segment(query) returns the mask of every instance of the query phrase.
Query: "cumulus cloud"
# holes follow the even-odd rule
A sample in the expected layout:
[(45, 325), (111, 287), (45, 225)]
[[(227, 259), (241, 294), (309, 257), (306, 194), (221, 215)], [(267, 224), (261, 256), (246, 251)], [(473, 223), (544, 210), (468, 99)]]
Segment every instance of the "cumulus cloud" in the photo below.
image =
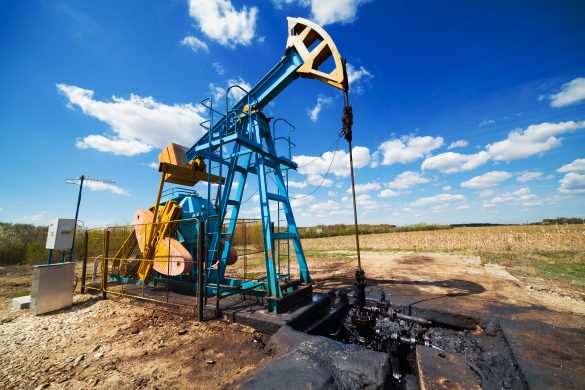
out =
[(486, 150), (492, 159), (498, 161), (507, 161), (524, 158), (545, 152), (561, 145), (561, 139), (557, 138), (559, 135), (585, 127), (585, 121), (581, 122), (567, 121), (568, 122), (550, 123), (545, 123), (528, 126), (524, 131), (520, 130), (515, 130), (509, 133), (507, 139), (491, 144), (487, 145)]
[(452, 152), (448, 152), (429, 157), (424, 160), (422, 164), (422, 169), (424, 170), (431, 169), (440, 171), (440, 172), (449, 174), (463, 171), (467, 171), (475, 169), (485, 164), (489, 159), (489, 155), (484, 151), (473, 154), (463, 154)]
[(291, 188), (304, 188), (308, 185), (307, 184), (306, 182), (299, 182), (291, 180), (289, 180), (288, 183), (288, 187)]
[(578, 77), (567, 83), (563, 84), (560, 92), (549, 96), (550, 102), (551, 107), (563, 107), (577, 103), (585, 99), (585, 77)]
[(563, 193), (570, 194), (581, 194), (585, 193), (585, 175), (573, 172), (569, 172), (560, 180), (560, 184), (559, 191)]
[(572, 162), (564, 165), (558, 169), (557, 168), (557, 172), (564, 173), (572, 172), (585, 171), (585, 159), (577, 159)]
[(397, 163), (405, 164), (416, 160), (428, 154), (432, 151), (439, 148), (443, 145), (444, 141), (443, 137), (419, 136), (405, 136), (398, 139), (391, 139), (382, 143), (379, 147), (379, 150), (383, 157), (382, 161), (382, 165), (391, 165)]
[(394, 180), (386, 184), (389, 188), (405, 190), (419, 184), (429, 183), (429, 179), (425, 178), (421, 173), (412, 171), (405, 171), (396, 176)]
[(357, 13), (358, 7), (370, 1), (368, 0), (338, 0), (334, 1), (326, 0), (301, 0), (299, 5), (310, 6), (311, 10), (311, 19), (321, 26), (339, 22), (344, 24), (353, 22), (357, 17)]
[(379, 197), (386, 198), (390, 197), (394, 197), (400, 195), (400, 193), (396, 191), (389, 189), (385, 189), (379, 193)]
[(80, 149), (85, 149), (92, 148), (102, 152), (109, 152), (118, 155), (133, 156), (138, 154), (150, 152), (153, 148), (152, 145), (146, 144), (132, 138), (113, 136), (115, 137), (108, 137), (100, 135), (90, 135), (76, 141), (75, 146)]
[(132, 94), (126, 99), (113, 96), (111, 101), (102, 101), (94, 99), (94, 91), (66, 84), (57, 84), (58, 91), (68, 99), (68, 107), (78, 106), (84, 114), (91, 116), (107, 124), (114, 134), (108, 135), (89, 135), (77, 141), (76, 146), (83, 149), (92, 148), (104, 152), (110, 152), (116, 154), (130, 156), (148, 152), (155, 148), (162, 148), (171, 142), (189, 145), (200, 138), (205, 130), (201, 127), (203, 107), (189, 104), (176, 105), (168, 105), (156, 101), (151, 97), (142, 97)]
[(238, 11), (229, 0), (190, 0), (189, 14), (195, 21), (202, 32), (211, 39), (222, 45), (233, 48), (238, 45), (250, 45), (255, 35), (256, 19), (258, 12), (258, 8), (244, 6)]
[(492, 171), (481, 175), (474, 177), (467, 181), (461, 183), (462, 187), (473, 189), (484, 189), (497, 186), (502, 182), (514, 176), (511, 173), (503, 171)]
[(359, 69), (354, 67), (351, 63), (347, 63), (347, 75), (350, 88), (354, 93), (361, 94), (364, 92), (364, 84), (367, 84), (374, 76), (367, 70), (362, 66), (359, 67)]
[(521, 173), (520, 173), (516, 179), (517, 181), (522, 183), (538, 179), (543, 176), (543, 172), (531, 171), (525, 171)]
[(333, 102), (333, 98), (324, 96), (319, 96), (316, 103), (314, 107), (308, 111), (309, 116), (311, 120), (311, 121), (316, 122), (322, 109), (328, 106)]
[(423, 197), (413, 202), (412, 201), (412, 206), (432, 206), (448, 204), (460, 202), (464, 202), (467, 198), (463, 195), (448, 194), (444, 193), (429, 197)]
[[(230, 79), (226, 82), (226, 87), (216, 85), (215, 83), (210, 83), (209, 87), (214, 103), (214, 107), (219, 106), (225, 105), (225, 98), (226, 90), (230, 89), (229, 90), (229, 105), (231, 106), (246, 96), (244, 90), (248, 92), (252, 89), (252, 85), (239, 76), (238, 78)], [(242, 88), (235, 87), (233, 88), (229, 88), (233, 86), (238, 86)]]
[[(355, 186), (355, 190), (356, 194), (366, 193), (374, 190), (378, 190), (381, 188), (381, 184), (377, 182), (370, 182), (372, 183), (356, 184)], [(346, 192), (348, 193), (352, 193), (352, 189), (353, 188), (349, 187)]]
[(453, 142), (449, 145), (447, 149), (451, 150), (451, 149), (463, 147), (467, 147), (469, 145), (468, 141), (462, 139)]
[(127, 191), (114, 184), (107, 183), (101, 182), (88, 181), (84, 182), (84, 186), (88, 188), (93, 191), (105, 191), (120, 195), (126, 196), (131, 195)]
[(515, 130), (509, 133), (506, 139), (487, 145), (484, 150), (474, 154), (464, 154), (448, 152), (428, 157), (423, 161), (422, 169), (431, 169), (438, 170), (444, 173), (453, 173), (471, 170), (483, 165), (489, 161), (508, 161), (525, 158), (545, 152), (561, 145), (562, 140), (559, 136), (565, 133), (585, 128), (585, 121), (578, 122), (572, 121), (554, 123), (543, 123), (529, 126), (524, 130)]
[(504, 203), (521, 203), (525, 206), (536, 205), (536, 200), (537, 196), (531, 193), (530, 189), (528, 187), (524, 187), (512, 192), (507, 192), (500, 195), (495, 196), (490, 200), (486, 200), (482, 203), (484, 208), (492, 208)]
[[(299, 165), (298, 173), (307, 175), (307, 181), (311, 184), (319, 185), (324, 175), (328, 170), (337, 177), (348, 177), (350, 173), (349, 170), (349, 154), (343, 150), (338, 150), (335, 152), (326, 152), (321, 156), (307, 156), (305, 155), (293, 156), (293, 161)], [(360, 146), (356, 146), (352, 148), (353, 154), (354, 168), (357, 169), (367, 166), (370, 158), (370, 152), (368, 148)]]
[(194, 36), (192, 36), (188, 35), (179, 42), (184, 46), (190, 47), (194, 52), (201, 50), (208, 52), (208, 47), (206, 43)]

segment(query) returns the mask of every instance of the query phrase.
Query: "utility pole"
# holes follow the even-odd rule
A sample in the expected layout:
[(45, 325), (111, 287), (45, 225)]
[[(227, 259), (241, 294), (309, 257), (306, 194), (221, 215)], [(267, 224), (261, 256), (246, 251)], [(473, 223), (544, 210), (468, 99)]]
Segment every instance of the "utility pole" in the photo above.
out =
[(72, 179), (67, 179), (64, 181), (68, 184), (79, 184), (79, 190), (77, 203), (76, 208), (74, 228), (73, 233), (72, 244), (69, 257), (69, 261), (73, 261), (73, 256), (75, 241), (77, 225), (78, 217), (82, 194), (83, 185), (84, 181), (91, 182), (102, 183), (112, 185), (116, 183), (113, 181), (102, 179), (93, 178), (89, 178), (82, 174), (80, 177)]

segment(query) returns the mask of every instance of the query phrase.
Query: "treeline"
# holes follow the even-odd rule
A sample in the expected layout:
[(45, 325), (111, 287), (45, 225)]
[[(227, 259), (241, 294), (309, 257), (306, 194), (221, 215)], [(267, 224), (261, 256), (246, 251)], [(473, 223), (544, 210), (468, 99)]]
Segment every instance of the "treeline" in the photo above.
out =
[(36, 226), (28, 224), (13, 224), (0, 222), (0, 264), (42, 263), (46, 258), (46, 252), (45, 248), (46, 238), (48, 228)]
[(566, 224), (585, 224), (585, 219), (583, 218), (575, 218), (559, 217), (561, 218), (547, 219), (543, 219), (542, 222), (536, 223), (539, 224), (547, 225)]
[[(367, 224), (359, 224), (359, 230), (360, 234), (369, 234), (384, 233), (399, 232), (422, 231), (449, 229), (452, 227), (448, 225), (428, 224), (421, 223), (421, 224), (403, 226), (399, 226), (386, 224), (379, 224), (375, 225)], [(298, 229), (302, 238), (315, 238), (351, 235), (355, 234), (355, 230), (354, 225), (338, 224), (333, 225), (318, 225), (310, 227), (302, 227)]]

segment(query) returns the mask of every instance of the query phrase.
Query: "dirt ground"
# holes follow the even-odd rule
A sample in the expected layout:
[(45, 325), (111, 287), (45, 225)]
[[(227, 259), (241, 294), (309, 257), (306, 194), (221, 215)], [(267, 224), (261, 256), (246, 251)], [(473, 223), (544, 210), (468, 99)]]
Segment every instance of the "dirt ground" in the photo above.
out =
[[(469, 300), (469, 305), (479, 307), (482, 303), (497, 302), (502, 305), (529, 306), (536, 302), (551, 311), (585, 315), (585, 296), (581, 291), (564, 289), (554, 282), (535, 277), (525, 278), (515, 278), (502, 266), (495, 264), (483, 264), (478, 256), (437, 253), (391, 252), (368, 252), (361, 252), (362, 267), (366, 273), (369, 290), (373, 291), (377, 288), (392, 286), (403, 297), (408, 295), (434, 297), (473, 297)], [(325, 253), (330, 255), (331, 260), (315, 262), (311, 268), (319, 286), (324, 289), (333, 288), (347, 288), (353, 285), (353, 276), (357, 260), (352, 255), (342, 251), (332, 251)]]
[(105, 300), (87, 295), (76, 295), (73, 308), (54, 313), (35, 317), (27, 311), (17, 311), (11, 308), (9, 299), (3, 297), (0, 305), (0, 389), (78, 389), (83, 388), (110, 389), (114, 387), (143, 389), (230, 388), (232, 383), (245, 375), (265, 357), (264, 346), (265, 340), (251, 328), (242, 325), (217, 321), (199, 323), (189, 318), (111, 300)]
[[(17, 311), (11, 308), (10, 297), (25, 292), (30, 285), (30, 268), (22, 267), (0, 267), (0, 389), (21, 389), (126, 388), (164, 389), (169, 388), (229, 388), (258, 364), (263, 364), (269, 359), (264, 348), (268, 336), (259, 337), (252, 328), (222, 321), (197, 322), (191, 319), (113, 300), (104, 301), (92, 295), (76, 295), (74, 307), (59, 312), (35, 317), (27, 311)], [(383, 287), (388, 287), (397, 294), (389, 299), (413, 300), (424, 296), (440, 305), (444, 302), (460, 306), (468, 312), (482, 314), (484, 309), (495, 304), (523, 309), (537, 303), (563, 317), (564, 313), (585, 316), (585, 301), (580, 294), (563, 292), (544, 280), (524, 280), (513, 277), (501, 266), (481, 263), (479, 257), (447, 254), (400, 252), (363, 252), (362, 263), (368, 279), (368, 290), (374, 294)], [(310, 261), (311, 270), (318, 289), (352, 289), (355, 259), (346, 252), (328, 252)]]

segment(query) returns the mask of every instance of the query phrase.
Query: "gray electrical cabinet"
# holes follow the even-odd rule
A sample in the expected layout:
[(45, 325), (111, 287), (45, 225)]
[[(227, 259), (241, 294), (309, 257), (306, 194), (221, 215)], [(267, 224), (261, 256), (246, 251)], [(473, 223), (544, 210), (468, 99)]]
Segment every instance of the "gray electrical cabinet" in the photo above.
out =
[(62, 218), (51, 221), (48, 230), (46, 245), (46, 249), (63, 250), (70, 250), (72, 245), (75, 226), (75, 219), (66, 219)]
[(75, 273), (75, 263), (70, 262), (64, 263), (33, 266), (31, 293), (30, 310), (33, 314), (37, 315), (57, 310), (71, 306), (73, 301), (73, 293)]

